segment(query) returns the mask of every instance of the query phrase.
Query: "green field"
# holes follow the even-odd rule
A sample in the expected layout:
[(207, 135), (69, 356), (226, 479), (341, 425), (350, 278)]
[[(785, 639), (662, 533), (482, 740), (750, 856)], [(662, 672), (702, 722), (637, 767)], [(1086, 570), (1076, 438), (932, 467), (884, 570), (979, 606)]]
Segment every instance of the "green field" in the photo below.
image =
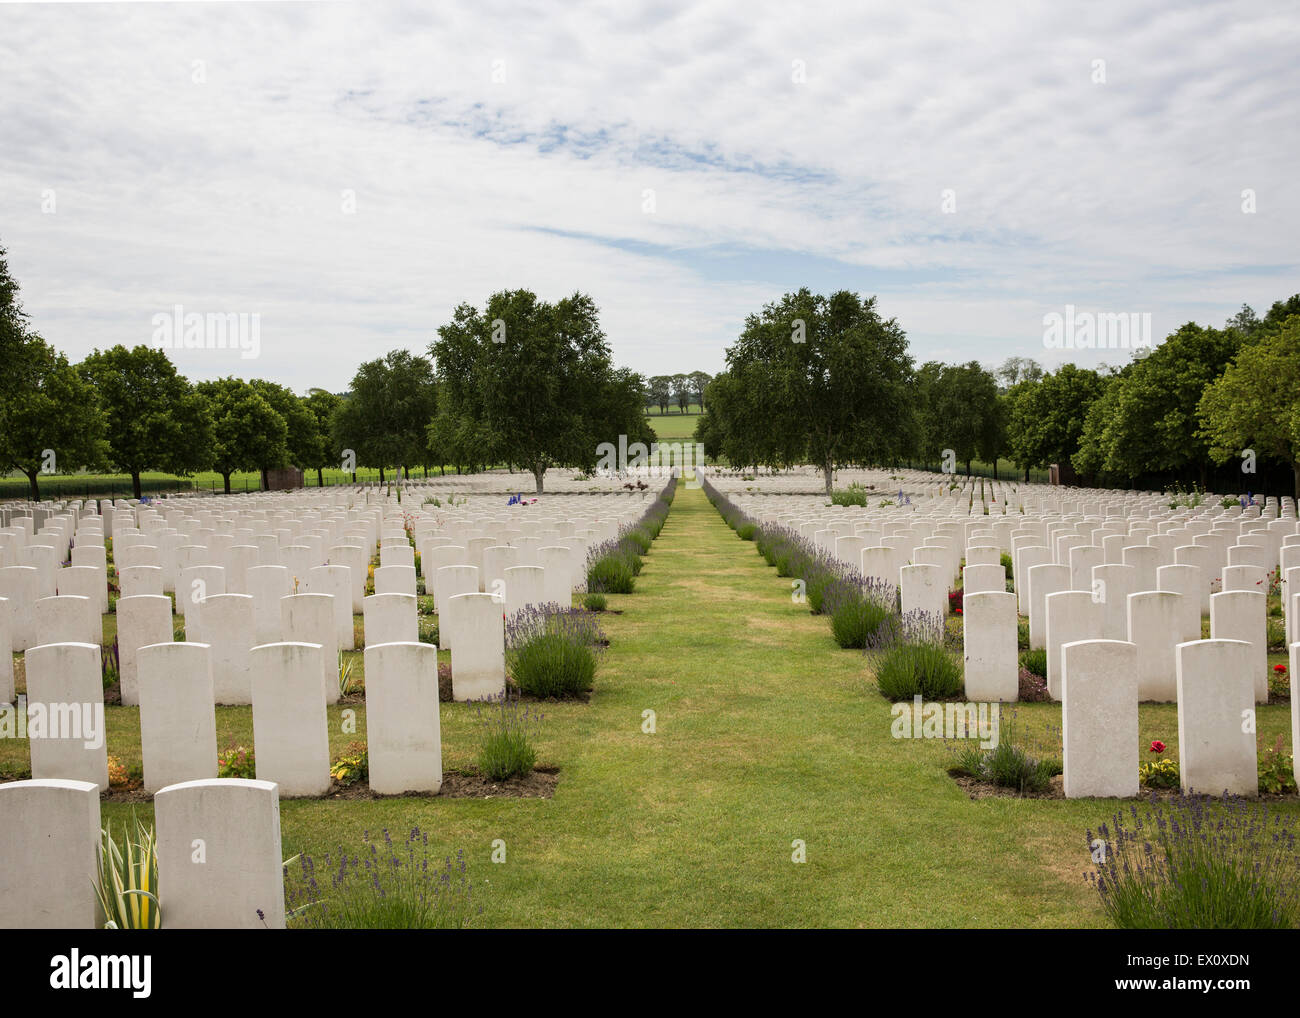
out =
[(651, 415), (648, 422), (659, 440), (667, 442), (676, 442), (693, 441), (696, 424), (700, 418), (698, 414), (691, 415)]
[[(877, 692), (862, 653), (837, 648), (825, 619), (792, 602), (790, 584), (726, 526), (700, 490), (682, 487), (631, 596), (612, 596), (603, 624), (611, 642), (590, 703), (546, 704), (538, 763), (560, 768), (554, 799), (394, 799), (351, 801), (285, 801), (282, 805), (283, 854), (359, 848), (363, 831), (420, 829), (450, 855), (464, 849), (485, 910), (478, 923), (493, 926), (1067, 927), (1104, 925), (1103, 915), (1081, 876), (1090, 865), (1083, 835), (1115, 812), (1115, 802), (1001, 798), (971, 800), (946, 772), (950, 753), (940, 741), (892, 739), (890, 706)], [(471, 767), (477, 743), (474, 709), (464, 704), (441, 705), (444, 768)], [(109, 707), (109, 753), (127, 760), (139, 760), (138, 711)], [(1172, 704), (1140, 707), (1140, 741), (1162, 739), (1177, 755), (1177, 716)], [(250, 709), (220, 707), (219, 744), (252, 742)], [(1060, 726), (1060, 705), (1034, 704), (1017, 707), (1016, 724), (1054, 739), (1045, 726)], [(25, 742), (0, 739), (0, 773), (17, 776), (29, 763)], [(1259, 708), (1260, 743), (1290, 731), (1286, 706)], [(333, 753), (364, 734), (364, 709), (358, 710), (358, 735), (342, 733), (338, 707), (329, 709)], [(129, 819), (133, 807), (106, 803), (103, 814), (117, 825)], [(489, 861), (496, 838), (508, 846), (504, 865)], [(656, 733), (642, 732), (646, 710), (655, 712)], [(806, 845), (806, 863), (792, 862), (795, 841)]]

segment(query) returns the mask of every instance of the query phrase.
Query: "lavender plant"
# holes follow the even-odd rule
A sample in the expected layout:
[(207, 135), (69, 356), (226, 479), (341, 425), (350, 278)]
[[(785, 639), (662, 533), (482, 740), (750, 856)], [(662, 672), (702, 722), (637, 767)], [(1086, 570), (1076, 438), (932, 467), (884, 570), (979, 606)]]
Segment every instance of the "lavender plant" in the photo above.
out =
[(573, 698), (591, 689), (605, 640), (595, 613), (579, 608), (567, 608), (554, 604), (525, 608), (506, 622), (506, 660), (508, 672), (522, 693), (540, 698)]
[(587, 586), (589, 592), (608, 594), (631, 594), (635, 587), (635, 577), (640, 569), (640, 558), (627, 543), (619, 540), (610, 540), (595, 546), (588, 551)]
[(880, 694), (893, 701), (907, 700), (919, 695), (928, 700), (944, 700), (959, 694), (963, 686), (962, 666), (950, 645), (943, 616), (917, 609), (901, 615), (888, 615), (867, 639), (866, 648), (874, 656), (873, 669)]
[(502, 693), (478, 703), (477, 718), (481, 726), (481, 738), (478, 759), (479, 767), (483, 774), (496, 782), (530, 773), (536, 761), (536, 752), (532, 742), (532, 736), (544, 718), (544, 714), (539, 713)]
[(825, 587), (823, 611), (830, 616), (832, 633), (839, 646), (844, 648), (865, 649), (872, 638), (893, 616), (895, 594), (892, 586), (874, 577), (864, 578), (854, 570), (847, 570), (835, 576)]
[(1017, 708), (999, 708), (997, 746), (987, 749), (965, 740), (955, 745), (952, 771), (1016, 791), (1020, 794), (1045, 792), (1048, 788), (1052, 777), (1062, 772), (1061, 753), (1061, 727), (1049, 724), (1045, 725), (1041, 736), (1031, 736), (1018, 719)]
[(803, 590), (811, 613), (829, 616), (835, 640), (843, 647), (865, 648), (874, 633), (898, 612), (896, 588), (872, 578), (864, 578), (859, 571), (844, 564), (794, 529), (778, 525), (760, 524), (749, 517), (705, 479), (703, 485), (706, 495), (728, 524), (744, 539), (754, 541), (756, 549), (781, 577), (797, 577), (803, 581)]
[(587, 565), (588, 592), (606, 594), (612, 593), (631, 594), (635, 588), (635, 578), (642, 570), (642, 559), (661, 531), (675, 493), (678, 478), (673, 476), (660, 494), (637, 522), (623, 528), (617, 538), (603, 543), (589, 550)]
[(101, 676), (103, 689), (107, 690), (120, 681), (120, 660), (118, 639), (115, 635), (112, 644), (103, 648), (101, 655)]
[(386, 828), (377, 842), (366, 831), (360, 851), (353, 854), (342, 848), (324, 855), (319, 870), (315, 858), (305, 853), (298, 857), (296, 866), (285, 866), (286, 909), (290, 927), (308, 929), (463, 929), (483, 910), (475, 901), (463, 851), (458, 851), (454, 860), (448, 855), (440, 867), (427, 835), (414, 826), (402, 844), (395, 844)]
[(1136, 804), (1085, 836), (1097, 868), (1084, 876), (1098, 893), (1104, 912), (1117, 927), (1128, 929), (1300, 929), (1300, 854), (1297, 850), (1297, 818), (1272, 812), (1267, 805), (1224, 794), (1221, 798), (1181, 794), (1162, 803), (1153, 794), (1147, 810), (1140, 814)]

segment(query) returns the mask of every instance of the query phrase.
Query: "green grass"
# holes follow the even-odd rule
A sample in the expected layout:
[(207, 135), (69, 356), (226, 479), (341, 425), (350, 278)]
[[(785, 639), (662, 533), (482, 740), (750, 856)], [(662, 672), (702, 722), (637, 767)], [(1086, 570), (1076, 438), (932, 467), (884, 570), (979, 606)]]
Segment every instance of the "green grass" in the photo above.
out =
[[(1113, 814), (1115, 802), (969, 798), (945, 772), (952, 758), (940, 741), (892, 739), (890, 705), (876, 690), (862, 653), (836, 647), (827, 622), (791, 600), (791, 585), (728, 528), (700, 491), (682, 486), (631, 596), (611, 595), (601, 623), (610, 641), (590, 702), (547, 703), (536, 741), (539, 765), (561, 768), (554, 799), (388, 799), (376, 801), (285, 801), (281, 806), (284, 856), (359, 844), (363, 830), (429, 830), (448, 854), (465, 849), (486, 926), (613, 927), (1086, 927), (1107, 925), (1096, 896), (1081, 877), (1090, 864), (1083, 836)], [(465, 704), (443, 704), (441, 718), (445, 769), (472, 767), (479, 743), (474, 709)], [(1140, 707), (1140, 745), (1159, 737), (1177, 755), (1177, 717), (1173, 704)], [(109, 752), (139, 759), (138, 711), (109, 708)], [(219, 744), (252, 741), (249, 708), (218, 709)], [(1059, 704), (1020, 705), (1016, 725), (1032, 735), (1061, 722)], [(1290, 734), (1287, 707), (1259, 708), (1260, 743)], [(342, 733), (338, 707), (329, 709), (331, 751), (364, 737), (365, 709), (357, 709), (358, 734)], [(0, 771), (28, 765), (27, 746), (0, 739)], [(132, 814), (129, 805), (106, 804), (102, 813), (121, 826)], [(507, 863), (490, 863), (494, 838), (505, 841)], [(806, 843), (807, 863), (791, 862), (794, 840)], [(655, 711), (656, 734), (642, 733), (644, 711)]]
[(665, 416), (653, 415), (649, 416), (649, 422), (657, 437), (661, 441), (668, 442), (693, 440), (696, 424), (699, 419), (698, 415), (682, 415), (672, 414)]

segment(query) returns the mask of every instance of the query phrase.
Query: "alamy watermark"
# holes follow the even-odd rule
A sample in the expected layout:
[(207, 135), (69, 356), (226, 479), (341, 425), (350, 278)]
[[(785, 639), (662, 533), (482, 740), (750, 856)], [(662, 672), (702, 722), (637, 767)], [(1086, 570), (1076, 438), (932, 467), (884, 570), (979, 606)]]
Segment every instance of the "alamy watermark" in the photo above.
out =
[(142, 999), (151, 996), (151, 955), (130, 954), (104, 955), (90, 953), (83, 955), (74, 946), (67, 955), (58, 954), (51, 957), (49, 985), (52, 989), (95, 990), (131, 990), (133, 998)]
[(104, 706), (102, 702), (66, 703), (28, 703), (26, 695), (18, 695), (16, 705), (0, 703), (0, 738), (68, 740), (81, 741), (85, 749), (98, 749), (104, 744), (105, 728)]
[(668, 477), (679, 469), (684, 477), (691, 473), (685, 484), (689, 488), (699, 488), (702, 483), (700, 468), (705, 464), (704, 446), (699, 443), (652, 443), (648, 447), (642, 442), (628, 443), (627, 435), (620, 435), (617, 447), (608, 441), (597, 445), (597, 472), (613, 476), (620, 473), (641, 472), (653, 477)]
[(186, 312), (182, 305), (176, 304), (170, 312), (155, 313), (151, 320), (153, 329), (151, 339), (154, 348), (169, 349), (239, 350), (241, 359), (257, 359), (260, 355), (260, 313), (212, 313)]
[(903, 702), (895, 703), (891, 709), (891, 735), (896, 739), (980, 739), (980, 749), (995, 749), (999, 743), (1000, 706), (997, 702), (988, 703), (923, 702), (921, 695), (916, 694), (912, 703)]
[(1044, 333), (1043, 338), (1044, 346), (1049, 349), (1150, 349), (1153, 345), (1151, 330), (1151, 313), (1077, 312), (1074, 305), (1066, 304), (1064, 316), (1058, 312), (1051, 312), (1043, 316)]

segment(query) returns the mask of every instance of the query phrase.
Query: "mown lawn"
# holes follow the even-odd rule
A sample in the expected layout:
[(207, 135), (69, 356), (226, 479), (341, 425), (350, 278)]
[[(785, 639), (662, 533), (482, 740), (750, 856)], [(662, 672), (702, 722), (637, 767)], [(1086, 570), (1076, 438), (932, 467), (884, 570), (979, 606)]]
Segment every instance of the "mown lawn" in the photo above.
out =
[[(505, 926), (1019, 927), (1104, 925), (1103, 916), (1081, 875), (1090, 866), (1083, 833), (1114, 813), (1116, 802), (969, 798), (946, 773), (948, 750), (939, 742), (892, 739), (890, 705), (876, 693), (862, 654), (837, 648), (825, 622), (791, 600), (791, 585), (728, 529), (700, 491), (682, 486), (632, 595), (612, 597), (604, 624), (611, 642), (591, 703), (547, 704), (538, 763), (561, 768), (553, 800), (392, 799), (376, 801), (287, 801), (282, 804), (283, 854), (359, 846), (362, 832), (391, 828), (395, 838), (416, 824), (451, 855), (463, 848), (484, 909), (479, 924)], [(473, 707), (444, 703), (441, 715), (446, 769), (471, 766), (477, 741)], [(111, 708), (109, 749), (117, 757), (139, 757), (137, 711)], [(1176, 708), (1146, 705), (1140, 709), (1142, 746), (1159, 737), (1177, 751)], [(219, 743), (252, 740), (249, 708), (218, 708)], [(1060, 724), (1059, 705), (1020, 706), (1016, 723), (1040, 733)], [(1289, 729), (1287, 707), (1260, 709), (1261, 729), (1272, 735)], [(0, 748), (0, 771), (27, 764), (26, 746), (9, 739)], [(336, 753), (355, 737), (339, 730), (340, 709), (332, 708), (331, 744)], [(129, 806), (107, 805), (103, 814), (119, 822), (132, 812)], [(507, 843), (506, 863), (490, 862), (494, 839)], [(795, 840), (805, 842), (807, 862), (792, 863)], [(645, 711), (655, 711), (655, 734), (642, 732)]]
[(696, 425), (700, 418), (698, 414), (684, 415), (677, 414), (663, 415), (654, 414), (648, 417), (649, 424), (659, 440), (667, 442), (684, 441), (693, 441)]

